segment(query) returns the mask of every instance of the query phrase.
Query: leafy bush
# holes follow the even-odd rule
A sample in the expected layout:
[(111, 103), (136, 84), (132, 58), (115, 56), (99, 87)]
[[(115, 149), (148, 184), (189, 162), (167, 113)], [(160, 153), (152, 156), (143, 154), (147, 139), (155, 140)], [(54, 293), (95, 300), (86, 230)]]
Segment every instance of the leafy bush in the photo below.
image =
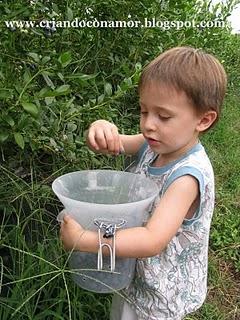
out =
[[(62, 157), (69, 160), (75, 160), (81, 156), (77, 148), (83, 145), (83, 134), (90, 122), (101, 117), (118, 122), (121, 98), (137, 84), (139, 73), (141, 66), (168, 47), (179, 45), (191, 45), (208, 49), (214, 53), (220, 54), (220, 60), (225, 60), (226, 66), (237, 56), (236, 50), (232, 50), (234, 42), (229, 40), (229, 31), (223, 28), (187, 28), (163, 30), (159, 28), (130, 28), (126, 29), (86, 28), (45, 29), (33, 28), (12, 29), (4, 28), (1, 35), (1, 86), (0, 97), (2, 104), (0, 119), (1, 130), (0, 135), (0, 141), (4, 147), (4, 153), (9, 151), (8, 144), (14, 143), (23, 150), (27, 149), (37, 155), (45, 153)], [(176, 21), (195, 20), (196, 24), (202, 21), (212, 21), (216, 19), (216, 10), (209, 13), (207, 1), (198, 7), (194, 5), (196, 1), (161, 4), (154, 2), (149, 6), (149, 1), (142, 1), (129, 10), (129, 1), (111, 4), (104, 1), (101, 4), (89, 1), (69, 1), (67, 6), (49, 2), (45, 4), (39, 1), (31, 1), (32, 5), (24, 6), (19, 2), (2, 6), (4, 20), (16, 19), (31, 20), (62, 20), (67, 19), (74, 20), (75, 16), (81, 20), (88, 19), (107, 20), (112, 21), (130, 19), (144, 21), (145, 17), (151, 22), (154, 16), (157, 21)], [(218, 20), (225, 20), (231, 3), (217, 15)], [(223, 42), (229, 44), (224, 52), (221, 50)], [(20, 151), (15, 148), (15, 154)]]

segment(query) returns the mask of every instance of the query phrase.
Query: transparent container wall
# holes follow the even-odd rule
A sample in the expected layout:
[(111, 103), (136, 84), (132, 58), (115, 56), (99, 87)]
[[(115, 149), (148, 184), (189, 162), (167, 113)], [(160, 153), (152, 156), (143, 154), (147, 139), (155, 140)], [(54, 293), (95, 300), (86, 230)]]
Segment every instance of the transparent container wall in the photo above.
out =
[(100, 271), (96, 270), (97, 262), (97, 254), (85, 253), (73, 252), (69, 262), (71, 269), (73, 273), (73, 278), (74, 282), (82, 288), (91, 291), (101, 293), (109, 293), (115, 290), (120, 290), (128, 286), (133, 279), (135, 267), (136, 259), (132, 258), (116, 258), (116, 267), (114, 272), (110, 272), (110, 264), (109, 257), (104, 257), (104, 271)]
[[(52, 186), (53, 190), (63, 204), (67, 212), (86, 229), (97, 230), (94, 219), (108, 219), (112, 221), (122, 219), (126, 221), (124, 228), (137, 226), (141, 226), (147, 218), (149, 208), (158, 193), (158, 187), (153, 181), (143, 175), (126, 172), (107, 170), (95, 170), (89, 171), (85, 170), (71, 173), (61, 176), (54, 181)], [(97, 292), (108, 292), (112, 291), (108, 287), (118, 290), (124, 288), (130, 283), (134, 271), (135, 259), (120, 259), (116, 258), (116, 267), (115, 271), (120, 274), (96, 270), (97, 264), (97, 254), (92, 254), (75, 252), (71, 255), (70, 262), (71, 269), (94, 269), (91, 271), (75, 271), (74, 280), (77, 284), (86, 289)], [(63, 213), (58, 216), (58, 220), (62, 219)], [(107, 262), (105, 270), (109, 270), (109, 265)], [(102, 281), (107, 285), (101, 285)], [(106, 261), (108, 257), (103, 257)], [(90, 279), (92, 278), (96, 279), (96, 281)]]

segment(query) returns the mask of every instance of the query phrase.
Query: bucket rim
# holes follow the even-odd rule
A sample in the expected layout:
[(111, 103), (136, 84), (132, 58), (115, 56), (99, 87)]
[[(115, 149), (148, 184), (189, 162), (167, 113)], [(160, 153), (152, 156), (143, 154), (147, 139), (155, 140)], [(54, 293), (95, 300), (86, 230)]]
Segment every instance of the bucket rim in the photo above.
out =
[[(60, 176), (55, 179), (52, 183), (52, 189), (55, 195), (59, 198), (59, 196), (62, 198), (77, 204), (78, 203), (88, 204), (96, 206), (105, 206), (109, 208), (109, 207), (117, 205), (122, 206), (124, 206), (128, 204), (140, 203), (145, 201), (149, 199), (153, 199), (158, 196), (159, 190), (159, 189), (156, 183), (148, 177), (144, 175), (142, 175), (130, 172), (124, 171), (116, 170), (98, 169), (90, 170), (86, 169), (88, 170), (80, 170), (67, 173)], [(141, 177), (142, 179), (146, 179), (155, 189), (152, 193), (152, 194), (145, 198), (137, 201), (132, 201), (125, 203), (118, 203), (110, 204), (96, 203), (85, 201), (76, 200), (65, 196), (57, 192), (55, 186), (60, 178), (62, 178), (66, 176), (70, 176), (73, 174), (79, 173), (79, 174), (83, 173), (87, 173), (88, 172), (99, 172), (122, 173), (128, 175), (132, 175)]]

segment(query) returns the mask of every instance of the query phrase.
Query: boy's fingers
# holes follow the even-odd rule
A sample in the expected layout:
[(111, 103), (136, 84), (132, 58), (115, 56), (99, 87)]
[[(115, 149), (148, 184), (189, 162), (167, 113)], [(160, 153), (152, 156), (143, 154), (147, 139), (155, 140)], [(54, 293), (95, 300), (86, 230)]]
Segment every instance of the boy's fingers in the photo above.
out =
[(107, 148), (108, 152), (112, 153), (113, 152), (114, 154), (115, 150), (115, 139), (112, 129), (111, 125), (110, 127), (106, 127), (104, 131), (105, 139), (107, 146)]
[(96, 142), (95, 137), (95, 131), (93, 130), (89, 130), (88, 135), (88, 141), (91, 147), (92, 146), (94, 149), (99, 150), (99, 148)]
[(124, 154), (125, 152), (125, 150), (121, 141), (120, 139), (120, 154)]
[(65, 214), (63, 218), (63, 222), (67, 224), (71, 219), (70, 215), (66, 214)]
[(113, 151), (115, 154), (119, 154), (120, 152), (120, 137), (118, 132), (118, 128), (114, 125), (111, 127), (111, 131), (113, 136), (114, 143), (114, 147)]
[(106, 150), (107, 148), (107, 146), (105, 134), (103, 131), (104, 130), (100, 130), (97, 132), (95, 132), (95, 140), (97, 145), (100, 150)]
[(106, 151), (109, 153), (118, 154), (122, 152), (123, 151), (123, 147), (121, 145), (120, 136), (118, 132), (118, 128), (112, 123), (104, 121), (100, 122), (100, 120), (99, 119), (99, 124), (93, 125), (90, 128), (88, 132), (88, 138), (87, 136), (88, 143), (91, 147), (98, 151), (100, 150), (102, 151)]

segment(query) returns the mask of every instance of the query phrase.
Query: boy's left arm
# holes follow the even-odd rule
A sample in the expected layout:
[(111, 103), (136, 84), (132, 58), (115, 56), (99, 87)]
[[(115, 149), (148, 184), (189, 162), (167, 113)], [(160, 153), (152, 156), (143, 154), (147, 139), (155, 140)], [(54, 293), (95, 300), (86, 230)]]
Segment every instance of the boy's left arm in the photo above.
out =
[[(146, 225), (142, 227), (137, 227), (119, 230), (116, 234), (116, 255), (120, 257), (133, 257), (137, 258), (154, 256), (162, 251), (176, 234), (193, 203), (195, 203), (199, 196), (199, 185), (197, 180), (191, 175), (185, 175), (175, 180), (168, 188), (165, 192), (160, 201)], [(64, 246), (67, 250), (76, 250), (96, 253), (98, 250), (98, 236), (97, 232), (85, 230), (76, 222), (67, 215), (61, 227), (61, 236)], [(105, 238), (104, 242), (111, 240)]]

